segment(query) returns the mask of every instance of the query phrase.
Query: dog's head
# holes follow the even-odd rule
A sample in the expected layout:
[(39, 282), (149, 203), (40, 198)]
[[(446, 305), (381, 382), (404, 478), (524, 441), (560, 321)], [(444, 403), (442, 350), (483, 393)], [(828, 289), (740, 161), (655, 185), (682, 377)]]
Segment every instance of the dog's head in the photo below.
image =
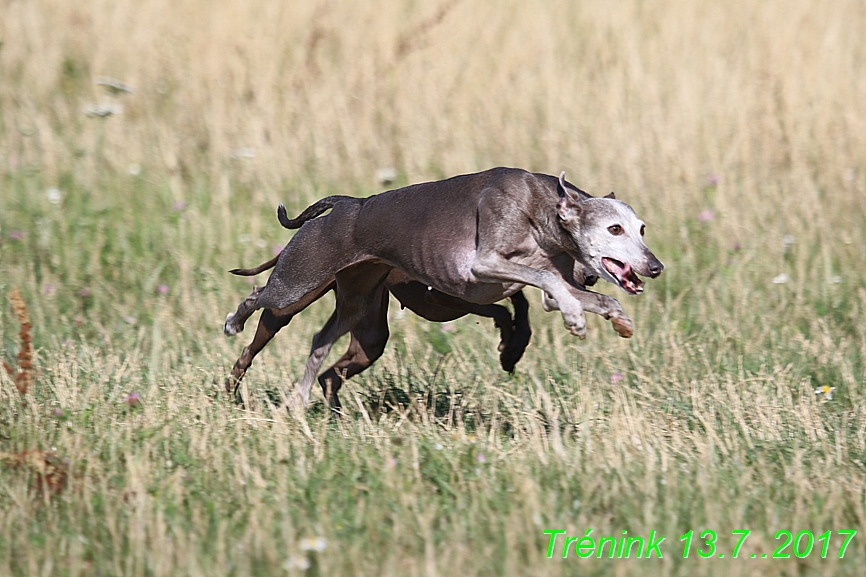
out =
[(616, 199), (613, 193), (603, 198), (583, 197), (575, 190), (566, 185), (563, 172), (560, 176), (558, 185), (559, 201), (557, 205), (557, 219), (574, 244), (575, 257), (598, 277), (617, 285), (629, 294), (640, 294), (643, 290), (643, 280), (637, 275), (654, 278), (660, 275), (664, 267), (643, 242), (645, 226), (628, 204)]

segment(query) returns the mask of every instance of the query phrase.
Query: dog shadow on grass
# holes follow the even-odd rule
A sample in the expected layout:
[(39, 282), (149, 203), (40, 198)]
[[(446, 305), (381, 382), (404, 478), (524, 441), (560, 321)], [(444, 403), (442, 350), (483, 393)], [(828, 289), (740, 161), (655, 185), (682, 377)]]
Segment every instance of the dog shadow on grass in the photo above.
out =
[[(506, 437), (512, 437), (519, 431), (529, 428), (528, 419), (532, 419), (535, 427), (539, 427), (549, 433), (555, 428), (559, 428), (561, 433), (567, 435), (574, 424), (560, 418), (553, 424), (543, 410), (505, 410), (496, 406), (487, 406), (478, 398), (477, 390), (429, 386), (421, 387), (416, 385), (395, 382), (394, 375), (385, 375), (380, 379), (368, 381), (364, 391), (357, 391), (357, 398), (360, 402), (345, 403), (340, 413), (334, 411), (322, 397), (314, 399), (306, 406), (305, 413), (309, 420), (331, 419), (356, 420), (360, 421), (368, 419), (375, 423), (381, 420), (397, 417), (413, 422), (429, 422), (445, 428), (460, 427), (468, 433), (493, 430)], [(240, 393), (235, 396), (237, 404), (255, 410), (269, 409), (275, 411), (284, 409), (283, 398), (277, 388), (263, 388), (247, 392), (242, 399)]]
[[(429, 416), (439, 419), (452, 418), (461, 413), (463, 392), (428, 389), (421, 391), (385, 384), (381, 389), (357, 393), (364, 411), (371, 418), (377, 418), (394, 413), (406, 414), (409, 419), (417, 418), (419, 410), (427, 412)], [(274, 410), (283, 407), (283, 399), (279, 390), (272, 388), (253, 390), (246, 397), (239, 391), (235, 393), (234, 401), (239, 407), (260, 408), (264, 402)], [(324, 399), (319, 398), (310, 401), (305, 410), (307, 417), (312, 419), (321, 418), (328, 414), (335, 417), (352, 418), (363, 418), (363, 413), (356, 407), (344, 406), (341, 414), (330, 407)]]

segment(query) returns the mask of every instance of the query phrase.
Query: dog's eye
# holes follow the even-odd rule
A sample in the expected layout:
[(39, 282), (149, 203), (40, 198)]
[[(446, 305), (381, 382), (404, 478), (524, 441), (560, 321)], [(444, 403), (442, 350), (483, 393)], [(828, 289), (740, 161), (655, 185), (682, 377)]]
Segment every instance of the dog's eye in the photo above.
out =
[(642, 225), (640, 231), (641, 236), (644, 236), (645, 234), (645, 225)]
[(617, 224), (608, 227), (608, 231), (613, 235), (620, 235), (624, 232), (621, 226)]

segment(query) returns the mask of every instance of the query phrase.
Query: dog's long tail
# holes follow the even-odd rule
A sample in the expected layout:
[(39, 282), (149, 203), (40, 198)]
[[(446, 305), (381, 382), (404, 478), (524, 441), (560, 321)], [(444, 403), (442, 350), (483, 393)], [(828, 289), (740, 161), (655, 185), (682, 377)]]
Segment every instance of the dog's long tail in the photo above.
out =
[(298, 229), (307, 221), (317, 217), (327, 210), (332, 208), (338, 201), (356, 198), (342, 195), (335, 195), (329, 196), (318, 201), (303, 211), (297, 218), (293, 219), (288, 218), (285, 206), (281, 203), (278, 208), (277, 212), (278, 218), (282, 226), (287, 229)]
[(279, 259), (279, 254), (270, 260), (254, 268), (244, 269), (233, 269), (228, 272), (236, 275), (245, 276), (254, 276), (264, 271), (274, 267)]
[[(289, 219), (284, 205), (281, 202), (277, 211), (278, 218), (282, 226), (288, 229), (298, 229), (307, 221), (317, 217), (327, 210), (331, 209), (337, 202), (346, 199), (353, 199), (353, 197), (338, 195), (334, 195), (322, 199), (307, 208), (296, 219)], [(233, 269), (228, 272), (236, 275), (245, 276), (254, 276), (266, 270), (273, 268), (279, 259), (279, 254), (270, 260), (256, 267), (247, 269)]]

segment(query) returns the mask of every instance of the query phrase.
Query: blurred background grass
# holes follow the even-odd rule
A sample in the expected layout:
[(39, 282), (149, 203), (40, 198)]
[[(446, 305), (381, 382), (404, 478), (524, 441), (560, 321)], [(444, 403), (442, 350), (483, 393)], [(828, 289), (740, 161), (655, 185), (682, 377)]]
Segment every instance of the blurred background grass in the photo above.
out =
[[(507, 574), (749, 575), (855, 575), (866, 548), (859, 534), (842, 560), (681, 560), (678, 537), (690, 529), (753, 530), (742, 555), (774, 551), (776, 531), (859, 529), (864, 519), (866, 235), (866, 6), (853, 0), (719, 3), (661, 0), (617, 2), (216, 2), (144, 0), (88, 3), (6, 0), (0, 2), (0, 326), (4, 358), (12, 362), (18, 350), (18, 325), (5, 298), (18, 285), (31, 312), (37, 377), (23, 403), (5, 373), (0, 381), (0, 574), (237, 575), (303, 573), (376, 575)], [(558, 316), (541, 314), (537, 291), (530, 291), (534, 339), (514, 378), (498, 371), (492, 322), (463, 319), (443, 329), (392, 308), (392, 340), (381, 362), (348, 385), (352, 416), (338, 423), (327, 418), (318, 399), (302, 423), (260, 402), (244, 411), (213, 395), (251, 333), (229, 341), (220, 334), (222, 320), (251, 287), (225, 270), (264, 262), (289, 239), (273, 215), (279, 201), (295, 212), (326, 194), (373, 195), (383, 169), (395, 169), (394, 187), (500, 165), (559, 173), (595, 195), (615, 190), (648, 224), (647, 242), (669, 268), (637, 299), (612, 291), (637, 324), (633, 340), (619, 340), (605, 321), (591, 317), (586, 342), (569, 338)], [(580, 536), (591, 526), (597, 535), (662, 531), (667, 537), (664, 562), (547, 560), (545, 529), (562, 528)], [(251, 397), (298, 382), (310, 339), (333, 308), (328, 297), (299, 317), (261, 355), (244, 382)], [(38, 482), (42, 466), (60, 468), (65, 488), (48, 490)], [(96, 82), (102, 75), (123, 81), (135, 91), (114, 93)], [(325, 552), (304, 551), (302, 538), (326, 537)], [(21, 451), (46, 451), (48, 465), (33, 465)], [(829, 403), (815, 389), (834, 388)]]

